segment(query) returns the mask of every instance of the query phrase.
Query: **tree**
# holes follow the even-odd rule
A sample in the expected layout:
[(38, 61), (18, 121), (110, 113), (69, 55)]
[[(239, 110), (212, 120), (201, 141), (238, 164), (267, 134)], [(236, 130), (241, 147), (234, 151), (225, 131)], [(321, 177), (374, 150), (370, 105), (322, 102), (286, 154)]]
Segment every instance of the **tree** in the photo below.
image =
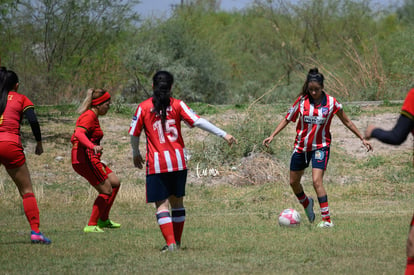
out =
[(126, 56), (124, 63), (131, 77), (130, 84), (124, 91), (124, 95), (128, 98), (142, 98), (152, 94), (146, 87), (150, 87), (152, 75), (158, 70), (162, 69), (171, 71), (175, 77), (174, 93), (181, 98), (188, 101), (201, 101), (213, 103), (224, 103), (228, 99), (225, 92), (226, 84), (223, 78), (223, 65), (210, 46), (200, 39), (200, 35), (197, 31), (200, 24), (207, 27), (202, 21), (208, 13), (196, 7), (190, 6), (184, 9), (177, 9), (176, 14), (167, 20), (161, 21), (156, 24), (149, 22), (141, 26), (140, 33), (130, 44), (131, 49)]
[(405, 0), (403, 6), (397, 9), (397, 13), (400, 19), (405, 22), (410, 24), (414, 24), (414, 0)]
[[(112, 73), (109, 68), (107, 73), (101, 70), (91, 74), (87, 67), (97, 68), (101, 65), (105, 65), (108, 60), (103, 59), (122, 36), (122, 32), (132, 23), (140, 19), (132, 7), (140, 2), (138, 0), (122, 1), (100, 0), (21, 0), (18, 4), (18, 9), (11, 14), (15, 22), (8, 26), (9, 32), (16, 35), (13, 41), (6, 41), (10, 43), (17, 42), (23, 50), (15, 63), (25, 75), (23, 68), (31, 68), (30, 72), (39, 80), (30, 82), (35, 83), (32, 89), (53, 91), (70, 88), (74, 80), (87, 85), (97, 85), (101, 86), (107, 84), (98, 74)], [(57, 103), (60, 99), (56, 96), (40, 97)]]

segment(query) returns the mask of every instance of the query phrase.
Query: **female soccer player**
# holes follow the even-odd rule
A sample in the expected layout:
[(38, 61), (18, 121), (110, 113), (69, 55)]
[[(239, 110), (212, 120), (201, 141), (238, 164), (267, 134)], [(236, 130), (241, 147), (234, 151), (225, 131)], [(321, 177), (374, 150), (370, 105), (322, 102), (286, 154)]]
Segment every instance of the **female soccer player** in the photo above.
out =
[[(385, 143), (395, 145), (399, 145), (403, 143), (406, 139), (410, 132), (414, 135), (414, 87), (408, 93), (404, 101), (401, 111), (401, 113), (395, 125), (392, 130), (388, 131), (382, 129), (371, 125), (368, 126), (365, 132), (366, 139), (375, 138)], [(414, 275), (414, 214), (413, 216), (410, 225), (409, 235), (407, 241), (406, 251), (407, 255), (407, 263), (406, 268), (405, 275)], [(413, 159), (413, 165), (414, 163), (414, 157)]]
[(109, 219), (109, 213), (120, 187), (120, 181), (116, 175), (111, 169), (101, 162), (101, 156), (104, 148), (99, 144), (103, 136), (103, 132), (100, 126), (98, 117), (106, 114), (110, 107), (111, 101), (111, 97), (109, 93), (102, 89), (88, 89), (86, 98), (78, 110), (81, 114), (76, 123), (76, 127), (71, 139), (73, 145), (72, 150), (72, 166), (75, 171), (82, 176), (97, 190), (99, 194), (94, 203), (88, 225), (84, 227), (84, 232), (89, 233), (100, 233), (104, 232), (101, 228), (119, 228), (121, 225)]
[[(200, 128), (225, 139), (229, 145), (237, 142), (235, 138), (194, 113), (183, 101), (171, 97), (171, 90), (174, 80), (173, 75), (166, 71), (158, 71), (153, 77), (153, 96), (139, 104), (133, 118), (129, 131), (133, 153), (134, 166), (142, 170), (144, 161), (139, 150), (139, 137), (144, 128), (147, 140), (146, 163), (146, 188), (147, 202), (154, 202), (156, 207), (156, 217), (166, 244), (161, 251), (173, 251), (180, 247), (186, 213), (183, 202), (185, 191), (187, 172), (184, 141), (181, 132), (181, 121), (186, 122), (191, 127), (196, 126)], [(171, 215), (169, 210), (171, 205)]]
[(309, 221), (313, 223), (315, 219), (315, 214), (313, 210), (314, 200), (306, 195), (300, 182), (305, 170), (312, 161), (312, 174), (313, 186), (319, 202), (322, 220), (317, 227), (328, 228), (334, 226), (330, 216), (327, 193), (323, 185), (323, 176), (328, 164), (331, 140), (330, 127), (332, 119), (335, 114), (339, 117), (343, 124), (357, 136), (368, 150), (372, 150), (371, 145), (366, 141), (357, 128), (344, 112), (341, 104), (333, 97), (325, 93), (324, 88), (324, 76), (319, 72), (317, 68), (313, 68), (309, 72), (303, 86), (301, 94), (290, 109), (285, 117), (279, 124), (271, 135), (263, 141), (263, 145), (268, 146), (277, 134), (283, 130), (291, 121), (295, 122), (299, 118), (296, 128), (297, 133), (290, 165), (290, 184), (294, 193), (304, 208)]
[(33, 103), (24, 95), (17, 93), (19, 86), (19, 81), (16, 73), (1, 66), (0, 71), (0, 163), (4, 165), (8, 174), (9, 174), (16, 185), (23, 200), (23, 208), (31, 228), (31, 243), (51, 244), (51, 240), (45, 237), (39, 230), (39, 211), (33, 189), (30, 174), (26, 162), (20, 136), (20, 122), (24, 113), (29, 122), (34, 136), (37, 142), (35, 150), (35, 155), (41, 155), (43, 152), (41, 131), (34, 109)]

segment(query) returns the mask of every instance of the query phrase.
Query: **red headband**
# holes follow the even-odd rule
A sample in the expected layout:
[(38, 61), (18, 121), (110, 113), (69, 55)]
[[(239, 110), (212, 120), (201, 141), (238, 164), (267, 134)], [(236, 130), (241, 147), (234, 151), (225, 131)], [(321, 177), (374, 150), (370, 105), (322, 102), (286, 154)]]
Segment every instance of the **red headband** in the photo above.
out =
[(110, 99), (111, 99), (111, 97), (109, 93), (107, 92), (106, 91), (103, 95), (97, 98), (92, 100), (92, 106), (95, 106), (105, 102), (106, 101)]

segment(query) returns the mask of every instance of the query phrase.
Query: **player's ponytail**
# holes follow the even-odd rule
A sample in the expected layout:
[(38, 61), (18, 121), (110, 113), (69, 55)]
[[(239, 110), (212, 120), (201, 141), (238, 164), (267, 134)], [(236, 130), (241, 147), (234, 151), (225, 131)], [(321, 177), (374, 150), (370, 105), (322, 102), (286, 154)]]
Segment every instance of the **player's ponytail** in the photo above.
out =
[(174, 80), (174, 78), (172, 74), (166, 71), (158, 71), (153, 77), (153, 102), (154, 108), (153, 112), (161, 116), (161, 120), (163, 129), (165, 129), (165, 124), (167, 113), (167, 109), (170, 105), (171, 90)]
[(106, 93), (106, 90), (102, 89), (95, 89), (91, 88), (87, 90), (85, 99), (84, 100), (77, 110), (77, 112), (82, 114), (83, 113), (88, 110), (92, 107), (93, 100), (98, 98), (102, 96), (102, 95)]
[(7, 104), (8, 94), (11, 90), (13, 90), (17, 83), (19, 82), (18, 77), (16, 73), (10, 70), (8, 70), (4, 67), (0, 67), (0, 116), (3, 115), (5, 109)]
[(92, 97), (94, 90), (95, 89), (91, 88), (87, 90), (86, 95), (86, 96), (83, 102), (79, 107), (77, 110), (78, 113), (82, 113), (81, 114), (90, 109), (92, 102)]

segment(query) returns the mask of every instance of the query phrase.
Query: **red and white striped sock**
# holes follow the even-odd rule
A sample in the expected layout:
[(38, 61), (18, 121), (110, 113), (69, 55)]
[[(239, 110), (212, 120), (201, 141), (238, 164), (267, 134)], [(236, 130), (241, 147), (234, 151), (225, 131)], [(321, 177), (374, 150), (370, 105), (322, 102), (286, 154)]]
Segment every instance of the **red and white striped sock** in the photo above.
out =
[(320, 203), (320, 209), (323, 222), (324, 221), (331, 222), (330, 216), (329, 205), (328, 207), (328, 202), (322, 202), (324, 203)]

